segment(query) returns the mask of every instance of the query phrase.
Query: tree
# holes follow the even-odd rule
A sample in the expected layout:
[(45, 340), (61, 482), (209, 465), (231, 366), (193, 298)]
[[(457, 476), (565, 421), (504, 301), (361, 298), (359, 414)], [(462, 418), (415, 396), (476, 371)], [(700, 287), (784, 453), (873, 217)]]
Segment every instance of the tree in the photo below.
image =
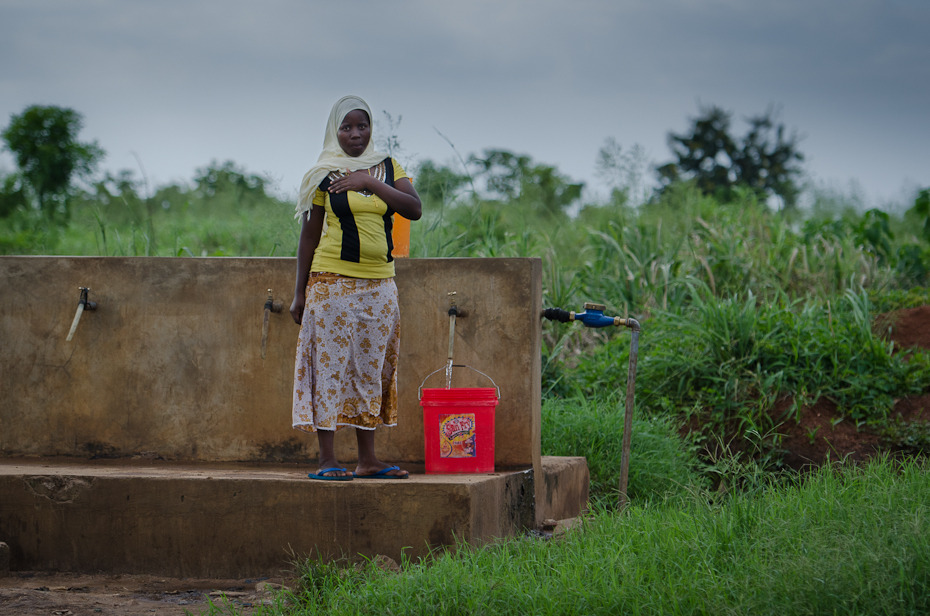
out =
[(424, 203), (433, 206), (452, 203), (460, 192), (468, 183), (470, 179), (467, 175), (458, 173), (449, 167), (437, 165), (434, 161), (427, 159), (416, 168), (413, 181), (417, 191)]
[(787, 136), (785, 126), (775, 122), (773, 109), (748, 119), (749, 130), (741, 140), (731, 137), (731, 113), (715, 106), (701, 109), (700, 115), (693, 120), (690, 131), (681, 134), (669, 133), (668, 140), (669, 146), (677, 160), (658, 167), (657, 172), (663, 187), (679, 181), (693, 180), (699, 189), (722, 200), (729, 200), (734, 196), (736, 187), (749, 188), (763, 200), (774, 195), (782, 199), (786, 208), (795, 207), (799, 189), (795, 179), (802, 173), (798, 164), (805, 158), (797, 149), (799, 138), (795, 135)]
[(646, 201), (646, 194), (647, 188), (644, 181), (644, 177), (647, 164), (645, 149), (640, 144), (635, 144), (628, 150), (624, 151), (620, 144), (612, 137), (608, 137), (598, 152), (596, 163), (596, 173), (612, 190), (614, 198), (619, 202), (626, 203), (640, 204)]
[(749, 118), (750, 130), (743, 139), (741, 148), (736, 154), (734, 162), (739, 183), (749, 187), (762, 196), (776, 195), (782, 198), (786, 208), (793, 208), (796, 204), (800, 189), (794, 179), (801, 174), (801, 168), (795, 164), (804, 161), (804, 156), (797, 149), (799, 138), (794, 134), (786, 138), (784, 125), (774, 123), (772, 109), (764, 114)]
[(76, 140), (82, 126), (82, 116), (73, 110), (61, 107), (33, 105), (25, 109), (20, 115), (12, 115), (10, 125), (1, 133), (7, 148), (13, 155), (19, 168), (19, 174), (35, 201), (37, 209), (53, 222), (60, 218), (66, 220), (68, 216), (67, 197), (73, 177), (91, 173), (105, 152), (94, 142), (83, 143)]
[(536, 205), (543, 213), (550, 214), (560, 213), (575, 201), (580, 198), (584, 184), (572, 182), (554, 167), (542, 164), (535, 164), (529, 156), (514, 154), (508, 150), (485, 150), (483, 157), (472, 156), (469, 162), (479, 169), (479, 175), (485, 176), (488, 190), (499, 198), (509, 200), (521, 200)]
[(207, 167), (199, 168), (194, 179), (198, 191), (205, 200), (212, 200), (221, 196), (225, 198), (231, 196), (237, 206), (251, 206), (268, 199), (266, 189), (268, 182), (266, 178), (260, 175), (248, 173), (245, 169), (239, 167), (232, 161), (228, 160), (220, 165), (216, 161), (212, 161)]
[(912, 213), (922, 221), (921, 231), (924, 239), (930, 242), (930, 188), (926, 188), (919, 191), (915, 199), (914, 206), (910, 209), (908, 213)]
[(4, 218), (8, 217), (18, 210), (23, 209), (27, 206), (27, 201), (21, 180), (17, 175), (8, 175), (2, 178), (2, 186), (0, 186), (0, 218)]

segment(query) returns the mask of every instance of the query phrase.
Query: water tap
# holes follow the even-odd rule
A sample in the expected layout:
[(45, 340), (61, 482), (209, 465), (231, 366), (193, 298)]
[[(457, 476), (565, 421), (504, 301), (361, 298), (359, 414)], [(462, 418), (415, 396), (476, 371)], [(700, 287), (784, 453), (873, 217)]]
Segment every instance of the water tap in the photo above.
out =
[(274, 301), (273, 296), (273, 290), (269, 288), (267, 291), (267, 298), (264, 305), (262, 326), (261, 347), (261, 358), (265, 360), (269, 328), (269, 317), (272, 312), (277, 313), (283, 311), (283, 302), (279, 301)]
[(90, 289), (87, 287), (79, 287), (80, 296), (76, 312), (66, 339), (69, 343), (72, 339), (80, 321), (82, 315), (85, 310), (94, 311), (97, 307), (96, 302), (89, 301), (88, 297)]
[(456, 305), (456, 298), (457, 292), (454, 291), (446, 293), (450, 300), (450, 306), (448, 310), (448, 315), (451, 317), (463, 317), (467, 316), (466, 311)]
[(283, 311), (283, 302), (279, 301), (274, 301), (273, 296), (273, 290), (269, 288), (267, 291), (268, 295), (264, 306), (264, 310), (265, 310), (277, 313)]

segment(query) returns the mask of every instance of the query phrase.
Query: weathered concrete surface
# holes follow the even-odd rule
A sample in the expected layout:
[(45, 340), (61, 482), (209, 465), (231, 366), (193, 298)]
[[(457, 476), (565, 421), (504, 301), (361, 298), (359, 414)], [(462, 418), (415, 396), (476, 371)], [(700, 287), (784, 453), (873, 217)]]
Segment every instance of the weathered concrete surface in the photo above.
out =
[[(12, 569), (149, 573), (183, 577), (245, 577), (278, 574), (294, 557), (320, 553), (329, 557), (384, 554), (399, 561), (402, 553), (411, 557), (425, 556), (431, 549), (464, 541), (478, 543), (519, 534), (534, 526), (533, 475), (532, 470), (476, 475), (426, 475), (415, 472), (409, 480), (357, 480), (350, 482), (317, 482), (306, 479), (306, 469), (295, 465), (199, 464), (117, 460), (78, 461), (7, 458), (0, 463), (0, 540), (10, 545)], [(558, 481), (563, 483), (580, 474), (583, 458), (546, 458), (543, 473), (563, 475)], [(581, 511), (541, 509), (543, 517), (572, 517)]]
[[(0, 455), (130, 456), (144, 454), (176, 461), (293, 461), (316, 458), (316, 439), (290, 429), (290, 412), (297, 327), (286, 310), (293, 297), (294, 260), (289, 258), (222, 258), (0, 257), (4, 293), (0, 295)], [(424, 461), (422, 415), (416, 394), (424, 377), (445, 364), (448, 346), (448, 293), (455, 290), (457, 305), (468, 313), (456, 323), (455, 360), (488, 374), (501, 388), (497, 425), (496, 463), (505, 468), (536, 466), (539, 455), (541, 265), (539, 259), (404, 259), (396, 264), (402, 319), (398, 427), (378, 433), (379, 452), (385, 459), (414, 463)], [(72, 341), (65, 341), (76, 310), (80, 286), (87, 287), (98, 309), (84, 312)], [(262, 317), (269, 287), (284, 310), (270, 315), (265, 359), (261, 355)], [(342, 431), (337, 438), (340, 458), (355, 459), (352, 431)], [(466, 370), (456, 370), (453, 386), (489, 385), (486, 380)], [(443, 386), (441, 374), (426, 386)]]
[(582, 513), (588, 501), (590, 480), (589, 470), (584, 457), (567, 457), (543, 456), (541, 466), (543, 470), (538, 476), (540, 488), (537, 492), (539, 499), (536, 504), (538, 513), (537, 522), (544, 519), (562, 520), (576, 517)]

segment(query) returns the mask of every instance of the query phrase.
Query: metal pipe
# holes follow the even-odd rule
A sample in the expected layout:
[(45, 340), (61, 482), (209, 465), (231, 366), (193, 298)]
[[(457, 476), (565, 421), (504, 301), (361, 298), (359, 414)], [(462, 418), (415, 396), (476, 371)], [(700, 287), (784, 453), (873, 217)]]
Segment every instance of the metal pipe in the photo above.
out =
[(446, 294), (450, 297), (450, 307), (448, 311), (449, 319), (449, 337), (446, 369), (445, 376), (445, 385), (446, 389), (450, 389), (451, 385), (453, 362), (454, 334), (455, 328), (455, 324), (457, 316), (464, 316), (464, 312), (458, 309), (455, 298), (457, 292), (453, 291)]
[(624, 325), (631, 329), (630, 357), (628, 367), (623, 439), (621, 454), (621, 465), (619, 485), (619, 509), (624, 509), (629, 502), (627, 491), (628, 485), (629, 462), (631, 446), (633, 410), (634, 410), (635, 378), (637, 366), (638, 346), (638, 340), (641, 327), (635, 319), (629, 318), (624, 320)]

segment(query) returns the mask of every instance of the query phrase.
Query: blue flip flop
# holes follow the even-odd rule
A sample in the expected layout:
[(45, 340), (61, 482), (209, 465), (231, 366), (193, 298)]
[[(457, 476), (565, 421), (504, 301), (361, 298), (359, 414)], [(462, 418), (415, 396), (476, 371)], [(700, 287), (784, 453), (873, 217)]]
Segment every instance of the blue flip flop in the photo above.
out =
[(390, 466), (375, 473), (360, 475), (362, 474), (353, 473), (353, 477), (360, 479), (408, 479), (410, 474), (398, 475), (394, 475), (388, 474), (396, 470), (401, 470), (399, 466)]
[(326, 473), (337, 471), (341, 471), (345, 472), (346, 468), (331, 467), (330, 468), (322, 469), (317, 473), (309, 473), (308, 476), (310, 479), (327, 481), (350, 481), (354, 478), (353, 475), (343, 475), (327, 476)]

